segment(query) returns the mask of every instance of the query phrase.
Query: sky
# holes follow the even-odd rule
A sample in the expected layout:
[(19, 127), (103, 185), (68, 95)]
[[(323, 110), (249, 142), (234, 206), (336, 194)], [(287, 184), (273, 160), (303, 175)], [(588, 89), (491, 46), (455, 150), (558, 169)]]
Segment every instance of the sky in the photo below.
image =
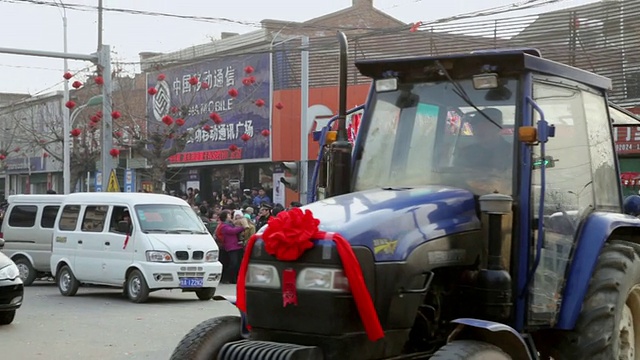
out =
[[(328, 1), (292, 0), (103, 0), (103, 8), (135, 10), (181, 15), (223, 18), (231, 20), (214, 22), (108, 11), (103, 12), (103, 43), (111, 46), (115, 60), (126, 65), (128, 71), (136, 71), (140, 51), (171, 52), (194, 45), (206, 43), (218, 38), (221, 32), (245, 33), (257, 30), (262, 19), (275, 19), (287, 21), (304, 21), (349, 7), (353, 0), (332, 0)], [(0, 0), (0, 48), (8, 48), (60, 52), (64, 51), (63, 11), (61, 6), (56, 7), (46, 5), (56, 2), (69, 6), (80, 5), (89, 11), (66, 9), (68, 48), (69, 53), (90, 54), (96, 52), (98, 41), (97, 10), (98, 0)], [(0, 54), (0, 92), (39, 94), (62, 89), (63, 59)], [(427, 22), (460, 14), (513, 4), (525, 3), (525, 0), (448, 0), (444, 1), (428, 0), (374, 0), (374, 7), (406, 23)], [(498, 17), (517, 16), (592, 3), (597, 0), (556, 0), (554, 4), (539, 8), (510, 13)], [(69, 67), (72, 72), (84, 69), (91, 65), (86, 62), (69, 60)]]

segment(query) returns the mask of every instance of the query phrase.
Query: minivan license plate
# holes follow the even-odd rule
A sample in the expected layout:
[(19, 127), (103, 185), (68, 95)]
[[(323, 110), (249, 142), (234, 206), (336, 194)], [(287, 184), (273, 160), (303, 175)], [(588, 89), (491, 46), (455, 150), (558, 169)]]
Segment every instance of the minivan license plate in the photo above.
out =
[(203, 287), (203, 278), (180, 278), (180, 287), (185, 288)]

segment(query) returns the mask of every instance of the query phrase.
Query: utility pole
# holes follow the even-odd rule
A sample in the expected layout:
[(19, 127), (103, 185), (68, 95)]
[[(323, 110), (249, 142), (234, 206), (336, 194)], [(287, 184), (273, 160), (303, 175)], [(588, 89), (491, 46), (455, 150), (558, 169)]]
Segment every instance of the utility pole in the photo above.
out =
[[(70, 164), (70, 146), (71, 142), (70, 133), (70, 109), (63, 105), (69, 101), (69, 86), (68, 81), (64, 80), (64, 102), (61, 106), (63, 113), (63, 165)], [(71, 192), (70, 185), (70, 171), (68, 166), (63, 166), (63, 194), (68, 194)], [(68, 51), (67, 32), (67, 24), (66, 9), (63, 5), (63, 50), (66, 55)], [(68, 59), (64, 57), (64, 73), (68, 72)]]
[(114, 160), (111, 155), (110, 152), (113, 147), (112, 115), (112, 87), (111, 70), (110, 47), (109, 45), (101, 45), (101, 49), (98, 53), (99, 57), (100, 70), (104, 80), (103, 86), (103, 96), (102, 109), (103, 113), (102, 126), (102, 147), (101, 151), (102, 163), (102, 180), (103, 188), (108, 182), (113, 165)]
[(98, 0), (98, 38), (97, 51), (100, 51), (102, 46), (103, 36), (103, 0)]
[(301, 131), (300, 172), (300, 182), (298, 186), (300, 197), (300, 202), (304, 204), (309, 203), (308, 178), (308, 121), (309, 93), (309, 36), (303, 36), (301, 43), (302, 47), (301, 58), (301, 122), (300, 127)]

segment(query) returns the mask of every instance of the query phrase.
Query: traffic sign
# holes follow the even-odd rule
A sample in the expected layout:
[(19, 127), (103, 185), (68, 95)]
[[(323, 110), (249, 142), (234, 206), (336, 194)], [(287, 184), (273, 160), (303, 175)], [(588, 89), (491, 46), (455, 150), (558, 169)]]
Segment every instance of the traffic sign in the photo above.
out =
[(118, 181), (115, 170), (114, 168), (111, 172), (109, 179), (108, 185), (107, 192), (120, 192), (120, 189)]

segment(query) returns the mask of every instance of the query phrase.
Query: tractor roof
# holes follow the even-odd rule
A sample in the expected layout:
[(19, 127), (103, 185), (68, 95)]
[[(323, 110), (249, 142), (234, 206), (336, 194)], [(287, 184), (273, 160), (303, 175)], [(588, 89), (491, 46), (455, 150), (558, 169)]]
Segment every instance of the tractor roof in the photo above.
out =
[(503, 75), (515, 75), (528, 70), (550, 75), (559, 76), (605, 90), (611, 90), (611, 79), (580, 69), (543, 58), (537, 49), (519, 48), (517, 49), (504, 49), (486, 50), (446, 55), (373, 60), (357, 60), (355, 64), (362, 75), (375, 79), (387, 77), (391, 74), (405, 81), (418, 80), (424, 78), (433, 78), (437, 73), (438, 67), (437, 60), (446, 68), (453, 78), (465, 78), (479, 73), (485, 69), (490, 69)]

